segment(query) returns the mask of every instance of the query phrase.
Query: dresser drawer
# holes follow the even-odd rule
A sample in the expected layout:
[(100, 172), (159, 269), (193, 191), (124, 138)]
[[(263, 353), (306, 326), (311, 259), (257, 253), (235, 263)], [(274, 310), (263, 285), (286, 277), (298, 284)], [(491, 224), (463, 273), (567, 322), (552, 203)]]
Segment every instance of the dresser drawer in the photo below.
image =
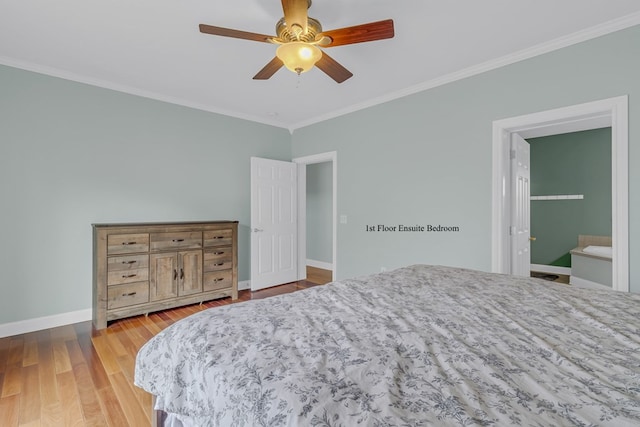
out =
[(112, 286), (108, 288), (108, 296), (107, 309), (114, 309), (146, 303), (149, 301), (149, 282), (136, 282), (138, 283), (124, 284), (125, 285)]
[(113, 255), (131, 253), (147, 252), (149, 249), (149, 234), (143, 233), (145, 234), (109, 234), (107, 238), (107, 255)]
[(227, 288), (231, 287), (233, 283), (233, 270), (224, 270), (222, 271), (212, 272), (208, 272), (204, 273), (203, 281), (203, 285), (204, 291), (209, 291)]
[(135, 282), (146, 281), (149, 277), (149, 257), (146, 253), (142, 255), (129, 255), (113, 257), (109, 257), (107, 263), (107, 285), (109, 286)]
[(223, 270), (232, 268), (233, 255), (231, 246), (223, 246), (212, 250), (208, 250), (204, 252), (204, 260), (203, 271), (207, 272), (212, 271)]
[(207, 230), (203, 232), (204, 247), (218, 246), (225, 245), (231, 245), (233, 242), (233, 229), (221, 229), (219, 230)]
[(202, 248), (202, 234), (201, 230), (196, 232), (174, 232), (152, 233), (150, 235), (150, 243), (151, 251), (161, 251), (187, 249), (197, 249)]

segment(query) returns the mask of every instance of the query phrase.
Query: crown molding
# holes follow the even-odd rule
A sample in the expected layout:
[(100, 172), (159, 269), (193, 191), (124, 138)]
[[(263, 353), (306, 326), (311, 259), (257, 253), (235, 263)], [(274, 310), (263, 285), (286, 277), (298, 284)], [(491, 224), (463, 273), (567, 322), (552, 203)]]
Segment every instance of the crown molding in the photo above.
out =
[(3, 65), (32, 72), (84, 84), (115, 91), (127, 94), (186, 107), (235, 118), (263, 124), (280, 128), (288, 129), (287, 125), (281, 122), (266, 120), (261, 117), (243, 114), (234, 111), (226, 110), (202, 104), (196, 103), (179, 98), (142, 90), (134, 87), (123, 85), (108, 81), (74, 73), (56, 68), (14, 59), (4, 56), (0, 56), (0, 65)]
[(299, 122), (289, 128), (290, 132), (311, 125), (394, 100), (421, 92), (499, 68), (551, 52), (612, 33), (635, 26), (640, 24), (640, 12), (637, 12), (559, 38), (488, 61), (391, 93), (378, 97), (308, 120)]
[(322, 115), (295, 123), (289, 123), (222, 109), (140, 89), (55, 68), (19, 60), (4, 56), (0, 56), (0, 64), (20, 69), (115, 91), (141, 97), (240, 119), (286, 129), (292, 134), (298, 129), (407, 96), (421, 92), (531, 58), (634, 26), (640, 24), (640, 11), (538, 45), (448, 74), (398, 91), (393, 92)]

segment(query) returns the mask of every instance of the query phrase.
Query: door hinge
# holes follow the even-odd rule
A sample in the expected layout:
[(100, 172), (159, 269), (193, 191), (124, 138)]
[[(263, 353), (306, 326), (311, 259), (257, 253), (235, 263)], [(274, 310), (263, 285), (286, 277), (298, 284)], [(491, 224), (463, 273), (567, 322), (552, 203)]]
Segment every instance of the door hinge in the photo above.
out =
[(512, 160), (516, 158), (516, 150), (510, 150), (510, 159), (512, 159)]
[(516, 233), (516, 227), (514, 226), (509, 226), (509, 234), (511, 235), (515, 235)]

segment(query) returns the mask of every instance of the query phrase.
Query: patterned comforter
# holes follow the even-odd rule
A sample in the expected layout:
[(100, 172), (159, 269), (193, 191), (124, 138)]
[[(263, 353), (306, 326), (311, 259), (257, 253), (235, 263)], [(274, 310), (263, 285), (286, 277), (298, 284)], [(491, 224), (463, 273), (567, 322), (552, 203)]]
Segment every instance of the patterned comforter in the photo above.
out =
[(218, 426), (491, 426), (640, 425), (640, 295), (578, 288), (532, 279), (447, 267), (416, 265), (384, 273), (334, 283), (285, 295), (209, 309), (177, 322), (147, 342), (136, 357), (135, 384), (157, 396), (156, 408), (175, 414), (187, 425)]

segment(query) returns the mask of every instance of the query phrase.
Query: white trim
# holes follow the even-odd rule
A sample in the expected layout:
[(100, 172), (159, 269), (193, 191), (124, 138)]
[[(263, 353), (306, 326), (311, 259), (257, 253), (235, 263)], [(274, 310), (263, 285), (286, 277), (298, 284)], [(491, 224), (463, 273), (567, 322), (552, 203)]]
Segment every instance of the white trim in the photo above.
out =
[(593, 281), (588, 280), (573, 276), (570, 276), (570, 285), (573, 285), (577, 287), (592, 289), (604, 289), (611, 290), (612, 288)]
[(320, 116), (299, 122), (289, 127), (291, 133), (297, 129), (354, 112), (437, 87), (480, 74), (567, 47), (640, 24), (640, 12), (636, 12), (568, 35), (491, 60), (397, 91), (334, 111)]
[(238, 281), (238, 290), (249, 290), (251, 289), (251, 285), (250, 280), (246, 280), (244, 281)]
[(68, 325), (81, 322), (92, 320), (92, 309), (81, 310), (25, 320), (2, 324), (0, 326), (0, 338), (21, 334)]
[[(306, 173), (299, 173), (302, 168), (306, 172), (306, 165), (328, 162), (332, 162), (332, 205), (333, 210), (332, 215), (332, 245), (332, 278), (337, 279), (337, 211), (338, 178), (337, 173), (338, 168), (337, 161), (337, 151), (318, 154), (295, 158), (292, 161), (299, 164), (298, 173), (298, 263), (299, 276), (303, 275), (299, 280), (306, 278), (306, 177)], [(301, 217), (305, 219), (304, 222), (300, 220)], [(305, 194), (301, 196), (301, 192)]]
[(333, 271), (333, 265), (330, 263), (309, 259), (306, 260), (306, 265), (312, 267), (327, 270)]
[(531, 264), (531, 271), (552, 274), (557, 274), (566, 275), (570, 276), (572, 271), (570, 267), (566, 267), (547, 265), (535, 264)]
[(629, 276), (628, 163), (628, 96), (616, 97), (552, 110), (499, 120), (493, 122), (492, 242), (492, 272), (509, 273), (509, 235), (508, 231), (510, 206), (509, 196), (509, 141), (512, 133), (526, 133), (531, 137), (546, 136), (556, 134), (558, 130), (569, 131), (571, 123), (580, 123), (581, 130), (585, 130), (584, 125), (592, 118), (594, 126), (601, 127), (603, 117), (608, 117), (612, 132), (612, 193), (613, 289), (629, 292)]

